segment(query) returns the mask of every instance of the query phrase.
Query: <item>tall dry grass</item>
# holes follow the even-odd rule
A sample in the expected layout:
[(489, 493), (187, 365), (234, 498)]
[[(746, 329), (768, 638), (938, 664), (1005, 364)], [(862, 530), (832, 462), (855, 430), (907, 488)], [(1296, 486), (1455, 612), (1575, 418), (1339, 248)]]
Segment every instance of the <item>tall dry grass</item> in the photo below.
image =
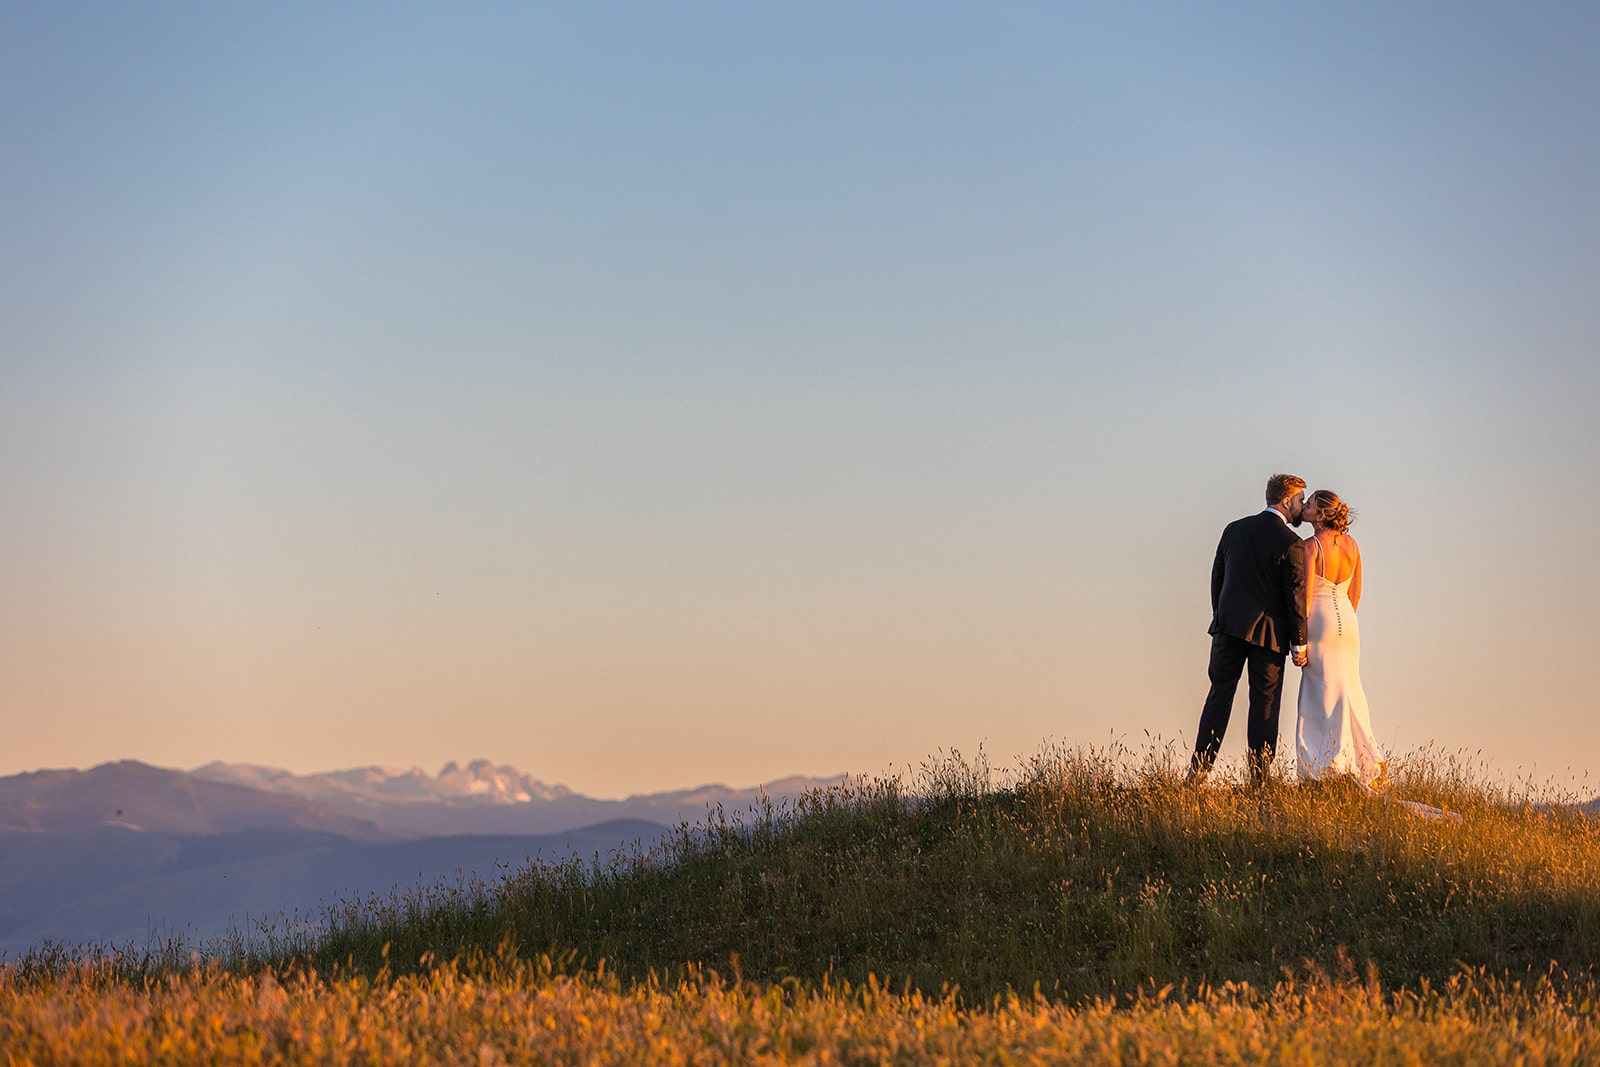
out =
[(1590, 1002), (1541, 982), (1526, 988), (1479, 976), (1457, 976), (1443, 989), (1386, 995), (1371, 981), (1283, 982), (1270, 991), (1230, 986), (1178, 1001), (1152, 990), (1121, 1003), (1102, 1000), (1075, 1006), (1037, 996), (1006, 996), (976, 1007), (881, 985), (759, 984), (696, 971), (669, 985), (653, 980), (628, 986), (603, 974), (572, 978), (525, 960), (450, 964), (416, 975), (328, 978), (311, 972), (238, 974), (211, 967), (135, 984), (87, 968), (28, 983), (0, 969), (0, 1060), (13, 1064), (350, 1064), (1004, 1064), (1414, 1064), (1505, 1065), (1582, 1064), (1600, 1061), (1600, 1035)]

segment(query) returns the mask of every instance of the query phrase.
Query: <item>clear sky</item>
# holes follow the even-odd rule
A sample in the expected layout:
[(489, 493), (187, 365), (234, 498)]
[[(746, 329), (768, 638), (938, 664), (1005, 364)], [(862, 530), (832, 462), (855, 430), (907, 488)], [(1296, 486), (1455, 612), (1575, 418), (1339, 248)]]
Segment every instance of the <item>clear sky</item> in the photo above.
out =
[[(180, 768), (220, 758), (311, 770), (488, 758), (595, 795), (901, 768), (953, 747), (1007, 764), (1043, 743), (1191, 742), (1205, 685), (1210, 560), (1223, 524), (1260, 507), (1266, 476), (1289, 470), (1353, 503), (1366, 566), (1362, 670), (1378, 736), (1401, 752), (1429, 744), (1539, 779), (1600, 771), (1600, 717), (1593, 702), (1600, 505), (1600, 5), (1352, 2), (1321, 4), (0, 3), (0, 773), (132, 758)], [(1241, 717), (1223, 754), (1243, 751)]]

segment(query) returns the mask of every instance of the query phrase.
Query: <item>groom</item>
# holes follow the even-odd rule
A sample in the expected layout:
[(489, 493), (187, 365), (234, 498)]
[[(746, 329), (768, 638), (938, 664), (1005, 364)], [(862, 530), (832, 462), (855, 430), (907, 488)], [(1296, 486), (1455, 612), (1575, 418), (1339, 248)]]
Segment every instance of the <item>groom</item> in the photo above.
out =
[(1222, 742), (1241, 674), (1248, 668), (1249, 709), (1247, 731), (1251, 780), (1258, 783), (1268, 774), (1277, 742), (1286, 647), (1298, 667), (1306, 663), (1307, 623), (1304, 595), (1305, 569), (1300, 539), (1291, 528), (1303, 522), (1305, 481), (1295, 476), (1280, 474), (1270, 477), (1266, 490), (1267, 509), (1229, 524), (1223, 532), (1214, 561), (1211, 584), (1213, 618), (1209, 630), (1212, 640), (1208, 673), (1211, 685), (1201, 713), (1198, 734), (1187, 780), (1198, 785), (1208, 776)]

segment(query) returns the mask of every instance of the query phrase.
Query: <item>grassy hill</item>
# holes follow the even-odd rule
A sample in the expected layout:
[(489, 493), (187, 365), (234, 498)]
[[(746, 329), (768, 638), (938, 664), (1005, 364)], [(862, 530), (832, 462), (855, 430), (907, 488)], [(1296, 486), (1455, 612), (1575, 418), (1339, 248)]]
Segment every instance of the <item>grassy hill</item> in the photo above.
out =
[(1460, 819), (1423, 819), (1401, 803), (1342, 785), (1183, 788), (1170, 753), (1134, 763), (1094, 753), (1043, 756), (997, 786), (982, 763), (937, 762), (910, 784), (891, 780), (813, 794), (793, 806), (681, 829), (662, 846), (598, 860), (527, 867), (492, 885), (441, 883), (410, 895), (351, 902), (317, 941), (224, 945), (221, 959), (204, 960), (175, 943), (150, 953), (44, 951), (0, 968), (0, 1045), (16, 1062), (465, 1063), (1316, 1063), (1586, 1064), (1600, 1062), (1596, 972), (1600, 943), (1600, 840), (1590, 817), (1474, 782), (1451, 763), (1416, 758), (1397, 768), (1392, 795), (1449, 809)]
[[(1419, 756), (1396, 766), (1387, 798), (1338, 783), (1183, 786), (1172, 753), (1135, 760), (1102, 753), (1057, 752), (1040, 756), (998, 786), (985, 763), (948, 759), (929, 765), (914, 782), (883, 780), (809, 795), (795, 805), (684, 827), (655, 849), (521, 869), (494, 886), (448, 887), (347, 906), (326, 936), (294, 954), (323, 971), (403, 974), (470, 957), (548, 956), (558, 968), (636, 979), (677, 976), (703, 966), (768, 984), (793, 979), (806, 986), (875, 980), (934, 994), (959, 985), (963, 1002), (980, 1003), (1010, 991), (1079, 1000), (1172, 986), (1181, 994), (1245, 981), (1259, 988), (1308, 972), (1378, 979), (1388, 988), (1426, 988), (1465, 972), (1520, 978), (1590, 979), (1600, 965), (1600, 829), (1589, 819), (1476, 782), (1455, 763)], [(1393, 797), (1446, 808), (1460, 818), (1426, 820)]]

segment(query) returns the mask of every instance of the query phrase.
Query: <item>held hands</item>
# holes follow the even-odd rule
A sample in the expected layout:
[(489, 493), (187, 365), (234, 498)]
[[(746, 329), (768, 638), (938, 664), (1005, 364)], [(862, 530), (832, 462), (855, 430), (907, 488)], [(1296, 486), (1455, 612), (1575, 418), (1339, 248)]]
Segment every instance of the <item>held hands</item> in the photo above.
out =
[(1309, 658), (1309, 653), (1308, 648), (1301, 648), (1292, 650), (1292, 661), (1296, 667), (1304, 668), (1308, 664)]

